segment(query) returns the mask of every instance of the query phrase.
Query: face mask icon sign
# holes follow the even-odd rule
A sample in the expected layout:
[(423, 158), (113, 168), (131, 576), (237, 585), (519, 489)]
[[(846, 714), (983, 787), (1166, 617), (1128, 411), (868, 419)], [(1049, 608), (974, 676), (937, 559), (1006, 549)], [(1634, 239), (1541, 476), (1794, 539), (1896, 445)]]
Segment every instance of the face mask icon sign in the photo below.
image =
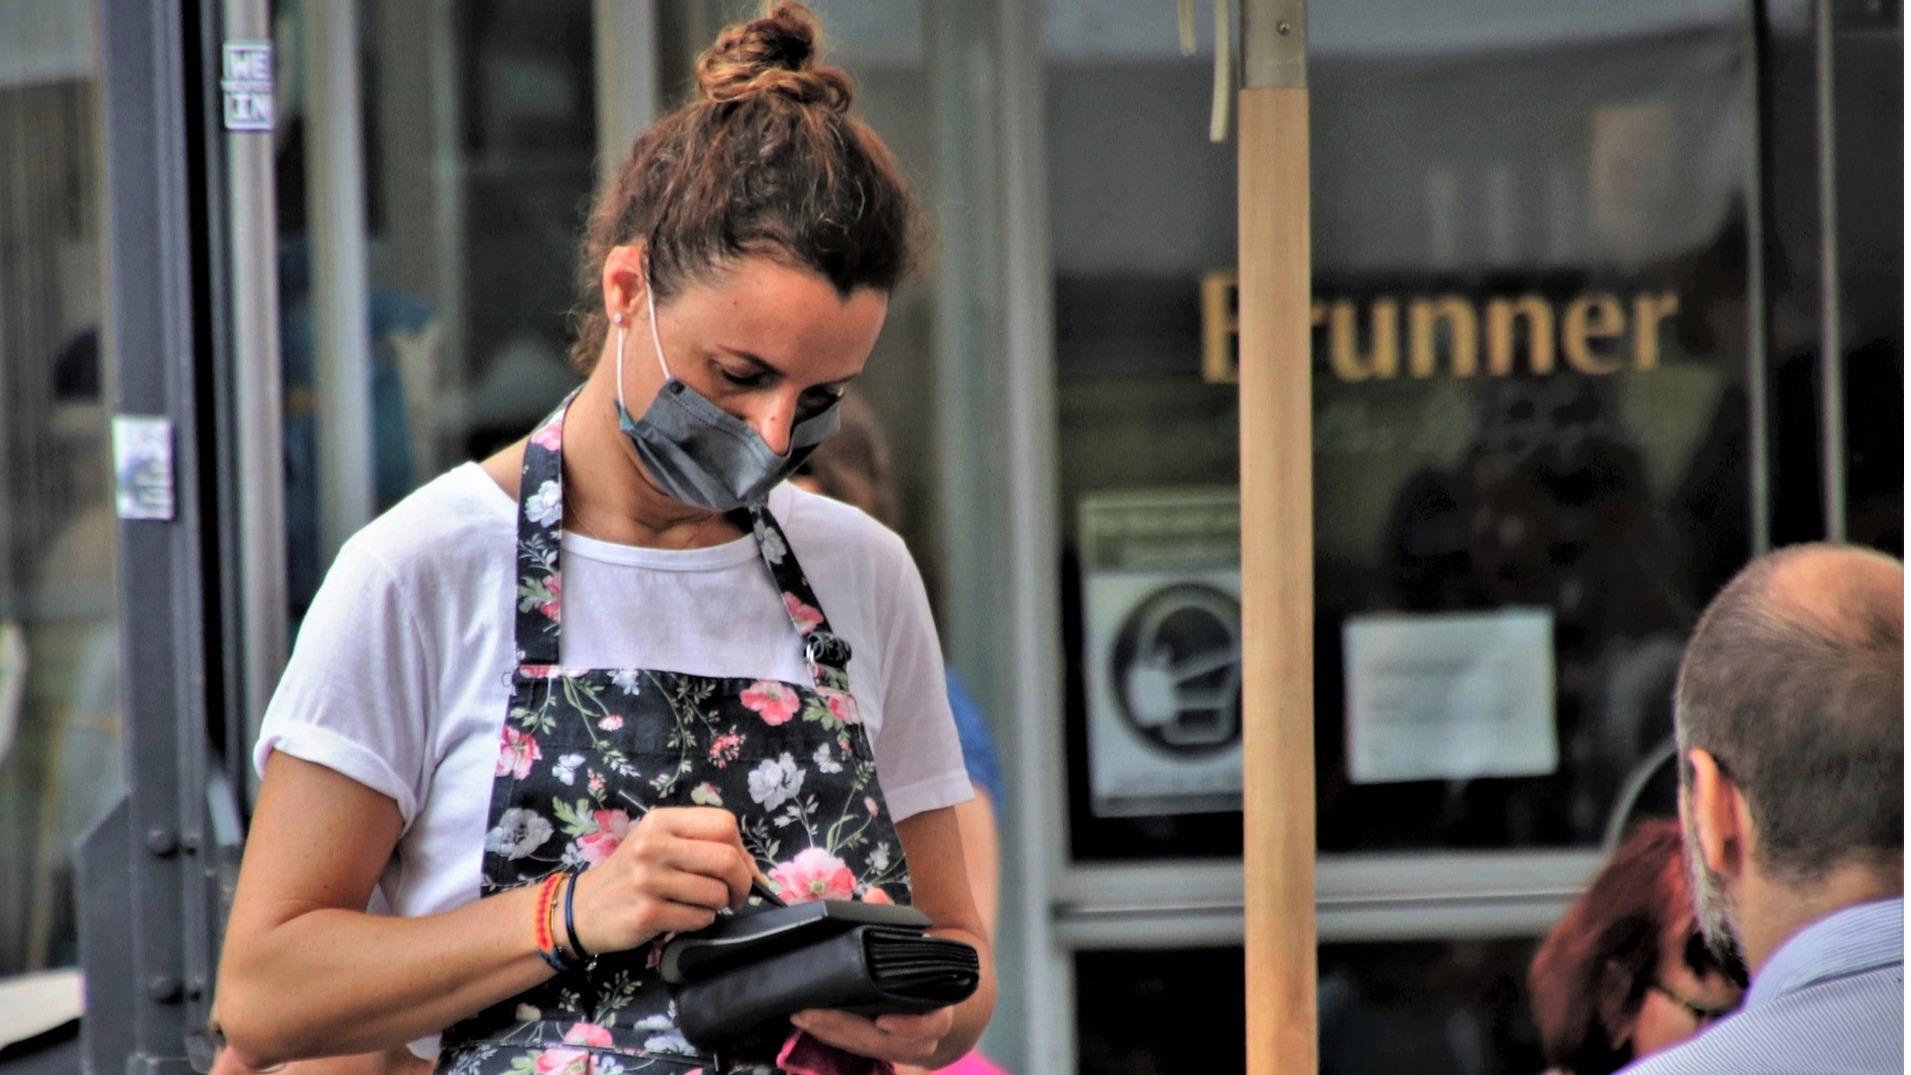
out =
[(1226, 748), (1239, 741), (1241, 720), (1239, 600), (1212, 586), (1184, 583), (1163, 587), (1140, 602), (1126, 617), (1111, 653), (1111, 668), (1119, 710), (1132, 730), (1153, 746), (1175, 754), (1204, 753)]
[(1159, 648), (1143, 654), (1127, 669), (1124, 695), (1131, 718), (1140, 727), (1157, 729), (1174, 724), (1179, 716), (1178, 684), (1172, 656), (1166, 649)]

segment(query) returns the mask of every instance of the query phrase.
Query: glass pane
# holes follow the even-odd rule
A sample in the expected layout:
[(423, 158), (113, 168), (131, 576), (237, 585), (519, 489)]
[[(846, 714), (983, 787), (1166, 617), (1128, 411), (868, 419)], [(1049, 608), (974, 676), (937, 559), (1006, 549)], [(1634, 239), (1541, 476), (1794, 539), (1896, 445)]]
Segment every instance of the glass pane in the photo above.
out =
[[(1340, 6), (1313, 11), (1311, 30), (1317, 781), (1321, 850), (1589, 845), (1670, 732), (1668, 689), (1685, 629), (1751, 547), (1745, 180), (1752, 168), (1751, 13), (1735, 3), (1695, 0), (1615, 16), (1608, 5), (1562, 0), (1536, 5), (1474, 0), (1469, 18), (1433, 8)], [(1048, 126), (1055, 283), (1064, 624), (1068, 636), (1073, 854), (1082, 859), (1238, 854), (1238, 688), (1228, 645), (1238, 637), (1234, 356), (1234, 149), (1207, 142), (1211, 56), (1179, 57), (1171, 12), (1106, 0), (1057, 0), (1048, 6)]]
[[(1845, 453), (1843, 458), (1847, 539), (1899, 555), (1903, 547), (1903, 288), (1902, 5), (1839, 4), (1832, 7), (1836, 157), (1837, 265)], [(1768, 219), (1764, 260), (1771, 359), (1766, 383), (1772, 401), (1773, 541), (1777, 545), (1822, 538), (1829, 530), (1825, 516), (1823, 231), (1819, 187), (1818, 65), (1813, 5), (1807, 0), (1779, 0), (1763, 6), (1760, 49), (1763, 178)]]
[[(1517, 938), (1469, 941), (1403, 942), (1324, 945), (1319, 948), (1320, 1075), (1368, 1075), (1408, 1071), (1430, 1075), (1529, 1075), (1544, 1068), (1525, 994), (1525, 971), (1538, 941)], [(1078, 1059), (1082, 1075), (1149, 1075), (1197, 1071), (1232, 1072), (1245, 1070), (1244, 964), (1240, 948), (1079, 953), (1075, 958)]]
[(0, 25), (0, 171), (0, 975), (77, 962), (72, 890), (74, 845), (106, 813), (122, 790), (115, 518), (110, 493), (109, 400), (102, 364), (101, 140), (92, 4), (12, 5)]
[[(378, 511), (447, 468), (485, 455), (520, 437), (577, 382), (566, 363), (578, 232), (596, 177), (589, 0), (485, 0), (468, 3), (362, 0), (359, 10), (370, 287), (367, 309), (371, 337), (374, 489)], [(307, 114), (298, 55), (282, 68), (278, 173), (287, 485), (288, 578), (294, 618), (302, 615), (328, 565), (321, 544), (307, 179)], [(288, 1), (278, 6), (280, 41), (300, 41), (302, 6)]]
[(1836, 241), (1844, 338), (1840, 354), (1844, 384), (1846, 532), (1848, 540), (1903, 556), (1904, 280), (1904, 119), (1902, 6), (1898, 4), (1842, 5), (1834, 20), (1835, 119), (1838, 227)]
[(1203, 378), (1203, 279), (1234, 265), (1235, 144), (1207, 140), (1214, 46), (1204, 25), (1195, 57), (1179, 54), (1174, 6), (1082, 0), (1047, 3), (1044, 14), (1048, 203), (1054, 271), (1058, 467), (1072, 837), (1074, 854), (1086, 858), (1239, 854), (1237, 419), (1234, 386)]
[(1545, 1068), (1526, 998), (1525, 974), (1537, 941), (1527, 938), (1470, 941), (1406, 942), (1324, 945), (1319, 950), (1320, 1075), (1366, 1075), (1370, 1073), (1410, 1071), (1432, 1075), (1529, 1075)]
[(1685, 3), (1615, 26), (1599, 5), (1551, 3), (1504, 24), (1519, 40), (1483, 48), (1433, 35), (1421, 46), (1353, 17), (1316, 25), (1314, 83), (1317, 768), (1322, 851), (1425, 845), (1498, 847), (1594, 843), (1627, 785), (1670, 736), (1669, 690), (1685, 633), (1706, 599), (1750, 551), (1744, 181), (1751, 163), (1750, 14), (1731, 4)]
[(1180, 1075), (1192, 1072), (1245, 1072), (1244, 960), (1240, 948), (1203, 949), (1084, 952), (1075, 955), (1078, 1070), (1084, 1075)]

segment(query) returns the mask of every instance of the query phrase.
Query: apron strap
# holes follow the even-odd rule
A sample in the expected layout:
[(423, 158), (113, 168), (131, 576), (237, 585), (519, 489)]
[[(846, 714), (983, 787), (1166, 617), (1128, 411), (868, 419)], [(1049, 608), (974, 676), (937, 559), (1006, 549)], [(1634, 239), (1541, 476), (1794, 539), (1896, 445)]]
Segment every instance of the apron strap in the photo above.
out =
[[(563, 514), (562, 445), (566, 411), (577, 394), (575, 389), (531, 434), (525, 448), (518, 500), (516, 649), (520, 665), (559, 665), (562, 606), (561, 534)], [(766, 507), (754, 506), (731, 513), (732, 522), (753, 534), (764, 561), (782, 597), (784, 609), (803, 642), (806, 661), (816, 686), (848, 691), (849, 643), (834, 633), (781, 528)]]
[(816, 687), (849, 691), (848, 663), (852, 654), (847, 640), (834, 633), (782, 529), (766, 506), (752, 506), (732, 513), (732, 521), (754, 534), (761, 555), (781, 595), (786, 612), (803, 642), (805, 657)]
[(525, 448), (518, 499), (516, 564), (517, 576), (516, 650), (520, 665), (555, 665), (559, 664), (562, 596), (561, 533), (563, 510), (562, 479), (562, 438), (566, 411), (578, 392), (574, 389), (529, 437)]

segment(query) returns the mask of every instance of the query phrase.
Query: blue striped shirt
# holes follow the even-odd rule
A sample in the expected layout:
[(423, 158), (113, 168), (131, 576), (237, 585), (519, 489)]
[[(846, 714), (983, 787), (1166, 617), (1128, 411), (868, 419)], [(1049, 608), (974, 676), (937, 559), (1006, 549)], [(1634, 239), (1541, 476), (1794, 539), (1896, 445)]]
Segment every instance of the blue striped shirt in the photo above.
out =
[(1812, 923), (1782, 943), (1756, 977), (1739, 1011), (1677, 1047), (1650, 1056), (1625, 1070), (1625, 1075), (1687, 1075), (1691, 1073), (1742, 1073), (1746, 1075), (1860, 1075), (1904, 1072), (1903, 901), (1902, 897), (1849, 907)]

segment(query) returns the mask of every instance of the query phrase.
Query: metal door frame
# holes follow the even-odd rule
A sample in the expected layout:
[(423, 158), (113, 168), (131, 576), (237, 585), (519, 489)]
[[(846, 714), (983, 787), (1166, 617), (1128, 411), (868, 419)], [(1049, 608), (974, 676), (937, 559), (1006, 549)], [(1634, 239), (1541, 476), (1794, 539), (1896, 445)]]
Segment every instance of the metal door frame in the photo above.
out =
[[(217, 959), (243, 828), (236, 791), (245, 756), (243, 610), (235, 583), (248, 535), (238, 528), (246, 492), (237, 479), (235, 326), (230, 277), (227, 156), (219, 132), (218, 57), (224, 7), (216, 0), (100, 0), (101, 91), (104, 134), (107, 304), (104, 335), (117, 441), (125, 418), (164, 421), (171, 449), (170, 519), (121, 518), (116, 530), (127, 794), (81, 841), (77, 862), (81, 950), (90, 1016), (83, 1021), (82, 1061), (89, 1072), (184, 1072), (212, 1061), (209, 1024)], [(277, 365), (276, 348), (248, 360)]]

